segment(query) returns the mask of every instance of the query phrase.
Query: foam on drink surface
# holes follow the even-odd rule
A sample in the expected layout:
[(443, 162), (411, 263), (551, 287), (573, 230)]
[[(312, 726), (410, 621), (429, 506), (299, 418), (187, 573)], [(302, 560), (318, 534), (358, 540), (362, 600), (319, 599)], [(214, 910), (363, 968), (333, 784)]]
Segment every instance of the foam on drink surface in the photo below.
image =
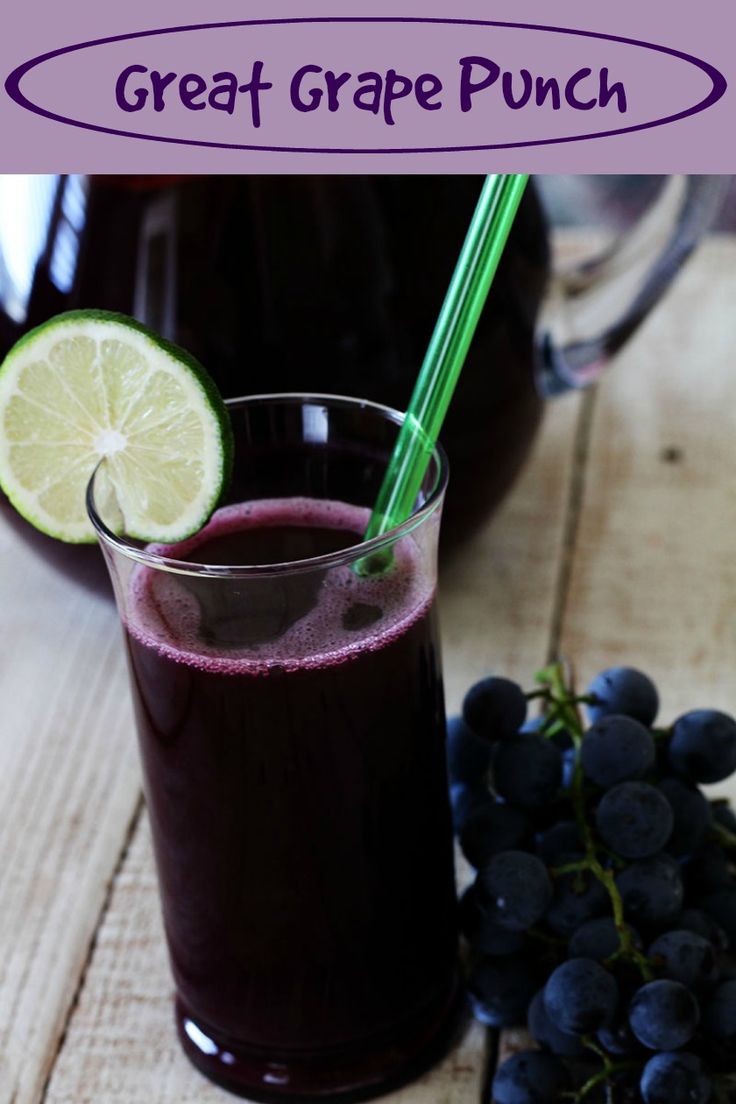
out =
[[(264, 599), (263, 578), (189, 577), (142, 565), (136, 566), (130, 578), (126, 627), (138, 641), (175, 661), (207, 671), (224, 674), (253, 674), (319, 667), (340, 663), (389, 644), (427, 612), (434, 595), (434, 583), (411, 533), (392, 545), (393, 562), (386, 574), (362, 578), (347, 564), (325, 568), (316, 586), (315, 603), (274, 639), (254, 640), (240, 646), (237, 637), (237, 616), (252, 624)], [(367, 524), (370, 510), (341, 502), (301, 498), (252, 501), (220, 509), (198, 534), (175, 546), (150, 545), (150, 550), (166, 557), (197, 562), (197, 549), (216, 538), (248, 530), (285, 526), (363, 532)], [(233, 609), (235, 625), (234, 639), (226, 646), (203, 635), (203, 612), (196, 588)], [(298, 575), (292, 575), (290, 585), (299, 588)], [(312, 586), (317, 581), (309, 571)]]

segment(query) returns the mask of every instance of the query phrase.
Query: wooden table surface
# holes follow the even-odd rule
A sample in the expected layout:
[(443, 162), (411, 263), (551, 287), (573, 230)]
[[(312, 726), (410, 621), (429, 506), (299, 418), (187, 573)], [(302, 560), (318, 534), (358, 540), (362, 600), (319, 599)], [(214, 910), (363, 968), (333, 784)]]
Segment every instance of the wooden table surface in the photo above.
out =
[[(649, 671), (661, 690), (664, 719), (700, 705), (736, 710), (736, 236), (710, 238), (598, 388), (551, 403), (533, 456), (504, 508), (444, 570), (441, 595), (448, 705), (455, 710), (469, 681), (492, 670), (525, 682), (553, 654), (571, 659), (583, 683), (601, 667), (625, 661)], [(169, 978), (136, 756), (120, 636), (112, 603), (73, 585), (21, 546), (15, 533), (0, 520), (0, 1104), (222, 1104), (232, 1098), (202, 1079), (181, 1055), (173, 1032)], [(478, 1100), (490, 1052), (482, 1029), (471, 1023), (458, 1046), (434, 1072), (388, 1099), (395, 1104), (463, 1104)]]

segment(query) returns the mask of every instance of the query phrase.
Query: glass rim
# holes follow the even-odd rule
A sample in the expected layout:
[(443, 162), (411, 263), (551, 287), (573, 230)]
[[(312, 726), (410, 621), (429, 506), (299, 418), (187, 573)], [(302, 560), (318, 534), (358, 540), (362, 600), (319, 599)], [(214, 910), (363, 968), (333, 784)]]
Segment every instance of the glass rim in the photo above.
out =
[[(125, 557), (140, 564), (159, 570), (182, 575), (219, 578), (260, 578), (285, 574), (294, 574), (352, 564), (389, 547), (424, 523), (441, 505), (449, 477), (449, 464), (444, 448), (438, 441), (432, 445), (430, 460), (437, 467), (437, 474), (426, 501), (403, 522), (382, 534), (371, 539), (328, 554), (309, 558), (272, 564), (235, 565), (223, 564), (204, 564), (191, 560), (181, 560), (151, 550), (152, 547), (165, 547), (162, 541), (140, 548), (108, 527), (97, 512), (94, 496), (95, 477), (104, 459), (98, 463), (88, 481), (85, 500), (88, 515), (100, 543), (112, 548)], [(259, 404), (308, 404), (312, 402), (347, 408), (371, 410), (400, 427), (407, 414), (386, 405), (369, 400), (336, 394), (315, 392), (276, 392), (234, 397), (223, 400), (229, 410)], [(192, 540), (191, 536), (176, 543)]]

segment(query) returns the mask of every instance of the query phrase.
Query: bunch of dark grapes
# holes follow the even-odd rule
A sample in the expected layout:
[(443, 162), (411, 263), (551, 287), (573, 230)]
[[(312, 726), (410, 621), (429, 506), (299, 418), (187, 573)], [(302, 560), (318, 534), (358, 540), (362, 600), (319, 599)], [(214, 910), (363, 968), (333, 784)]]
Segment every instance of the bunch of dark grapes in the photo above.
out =
[[(700, 709), (684, 714), (669, 728), (653, 727), (659, 704), (656, 688), (645, 674), (624, 666), (603, 671), (579, 697), (566, 685), (562, 667), (556, 663), (537, 675), (539, 688), (526, 695), (514, 681), (487, 677), (467, 691), (462, 716), (451, 719), (448, 731), (448, 757), (454, 822), (460, 845), (477, 876), (460, 900), (460, 924), (466, 944), (471, 1001), (478, 1020), (495, 1027), (526, 1024), (538, 1048), (518, 1052), (498, 1067), (491, 1095), (496, 1104), (553, 1104), (557, 1101), (641, 1101), (645, 1104), (701, 1104), (735, 1096), (728, 1074), (736, 1067), (736, 816), (726, 802), (707, 800), (698, 785), (724, 780), (736, 769), (736, 720), (720, 712)], [(526, 719), (530, 699), (542, 702), (541, 716)]]

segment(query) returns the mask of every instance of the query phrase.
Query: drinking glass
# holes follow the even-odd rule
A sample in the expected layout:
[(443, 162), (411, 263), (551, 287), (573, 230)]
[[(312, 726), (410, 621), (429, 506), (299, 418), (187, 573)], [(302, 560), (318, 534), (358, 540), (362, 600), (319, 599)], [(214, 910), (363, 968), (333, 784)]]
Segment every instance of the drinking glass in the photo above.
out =
[(118, 519), (99, 468), (88, 489), (89, 510), (111, 576), (124, 632), (167, 942), (176, 989), (176, 1023), (185, 1052), (203, 1073), (231, 1090), (259, 1099), (361, 1098), (408, 1080), (437, 1059), (456, 1027), (463, 1003), (456, 976), (456, 911), (439, 643), (434, 612), (437, 543), (448, 472), (442, 449), (435, 449), (413, 513), (407, 521), (381, 538), (359, 544), (403, 417), (389, 408), (350, 398), (302, 394), (257, 396), (228, 403), (235, 437), (234, 473), (224, 504), (201, 533), (175, 546), (145, 546), (117, 535)]

